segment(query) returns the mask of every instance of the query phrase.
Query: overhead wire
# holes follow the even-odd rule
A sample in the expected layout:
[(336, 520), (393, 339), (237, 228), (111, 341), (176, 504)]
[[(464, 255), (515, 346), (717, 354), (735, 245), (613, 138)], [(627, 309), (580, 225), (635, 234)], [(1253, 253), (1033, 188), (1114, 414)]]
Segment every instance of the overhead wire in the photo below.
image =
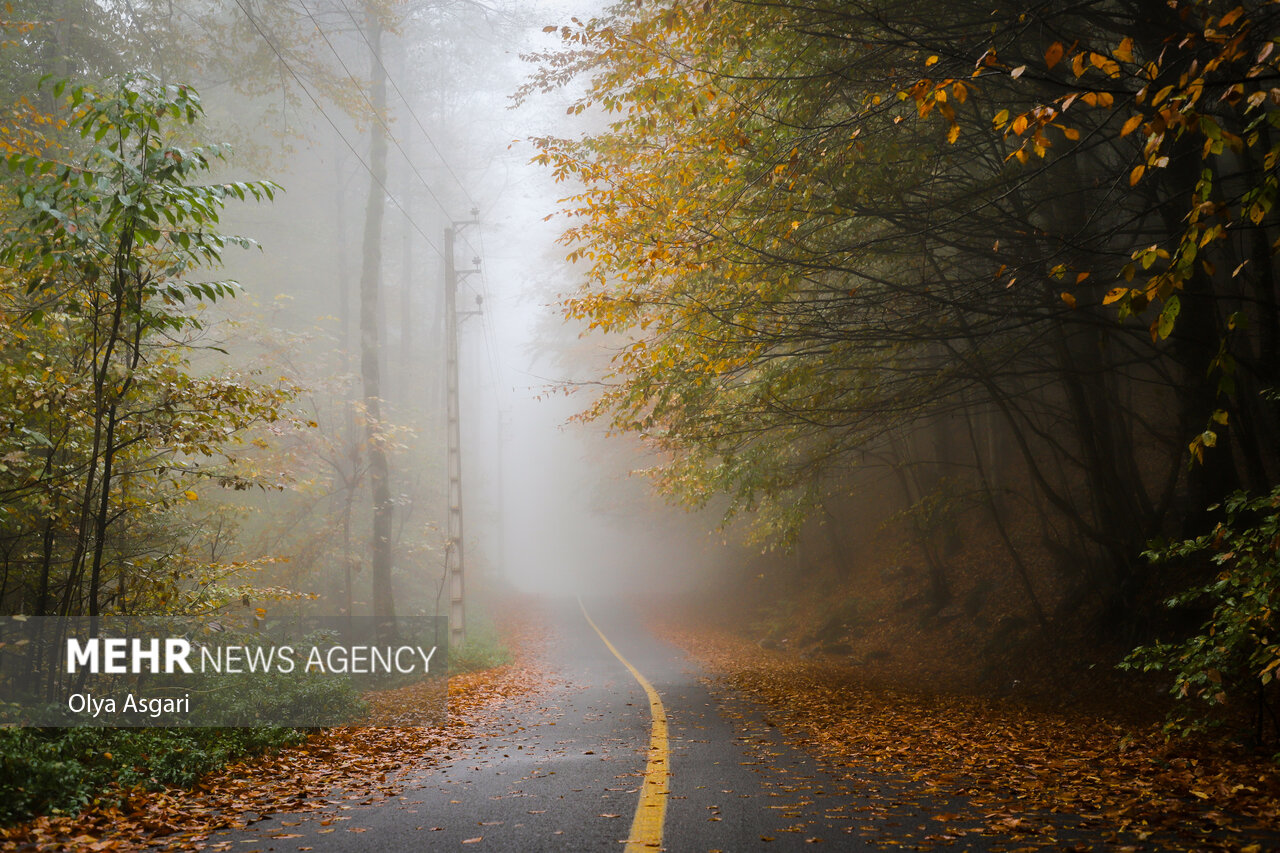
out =
[[(431, 187), (429, 183), (414, 163), (412, 158), (392, 132), (385, 118), (375, 106), (332, 42), (320, 23), (303, 0), (298, 0), (299, 6), (311, 21), (349, 79), (355, 86), (361, 97), (368, 106), (375, 120), (385, 132), (386, 136), (403, 157), (408, 167), (421, 183), (430, 197), (447, 217), (451, 213)], [(374, 59), (382, 69), (386, 80), (398, 93), (399, 90), (381, 60), (374, 46), (365, 38)]]
[(386, 185), (374, 172), (355, 147), (342, 132), (336, 123), (304, 83), (301, 78), (254, 17), (242, 0), (233, 0), (259, 35), (276, 56), (281, 64), (320, 113), (335, 133), (378, 186), (382, 189), (385, 196), (438, 256), (443, 257), (442, 251), (394, 196)]
[[(242, 1), (234, 0), (247, 19), (335, 133), (409, 224), (438, 256), (443, 257), (443, 252), (379, 178), (327, 112)], [(319, 22), (305, 3), (300, 0), (299, 4), (364, 100), (380, 125), (431, 198), (447, 217), (449, 212), (374, 106)], [(439, 158), (443, 167), (458, 185), (474, 210), (480, 207), (468, 191), (423, 124), (344, 0), (338, 0), (391, 87), (403, 103), (406, 110)], [(471, 288), (480, 298), (490, 300), (491, 310), (480, 312), (487, 364), (496, 395), (500, 387), (501, 358), (497, 343), (496, 326), (492, 317), (492, 306), (486, 268), (479, 268), (481, 289)], [(483, 231), (478, 238), (481, 245), (479, 255), (483, 256)], [(474, 254), (475, 248), (464, 238), (467, 246)]]
[[(372, 59), (378, 66), (388, 84), (400, 99), (406, 111), (436, 154), (442, 166), (458, 186), (474, 211), (479, 211), (479, 206), (436, 143), (391, 73), (345, 0), (338, 0), (339, 5), (343, 8), (357, 33), (368, 49)], [(497, 333), (492, 314), (494, 302), (490, 297), (486, 268), (480, 264), (481, 287), (477, 289), (468, 282), (467, 286), (482, 300), (489, 299), (490, 309), (480, 311), (482, 335), (484, 339), (486, 360), (495, 393), (501, 386), (501, 362), (500, 351), (497, 345)], [(449, 212), (430, 188), (400, 144), (396, 141), (396, 146), (435, 202), (448, 217)], [(356, 81), (310, 11), (303, 3), (302, 8), (315, 25), (351, 79)], [(464, 236), (464, 242), (475, 255), (475, 249)], [(389, 136), (394, 140), (389, 128), (382, 124)]]
[[(378, 66), (387, 82), (402, 102), (405, 110), (437, 156), (442, 166), (457, 185), (473, 210), (478, 214), (481, 207), (454, 170), (448, 159), (441, 150), (414, 109), (408, 98), (396, 82), (395, 77), (386, 66), (358, 20), (345, 0), (336, 0), (351, 21), (356, 32), (364, 42), (373, 60)], [(503, 370), (496, 325), (492, 315), (495, 303), (491, 296), (486, 267), (480, 264), (479, 273), (481, 281), (479, 290), (467, 281), (467, 287), (483, 300), (489, 300), (490, 309), (480, 311), (482, 333), (484, 338), (486, 360), (495, 395), (499, 394)], [(463, 237), (464, 242), (474, 255), (484, 256), (483, 241), (483, 230), (476, 222), (479, 235), (480, 251), (476, 252), (468, 239)], [(448, 217), (448, 212), (440, 203), (434, 192), (427, 188), (431, 195)], [(304, 10), (320, 30), (319, 24), (304, 5)], [(409, 162), (409, 157), (397, 142), (397, 147)], [(419, 179), (424, 181), (419, 173)]]
[(368, 47), (374, 60), (379, 66), (386, 79), (403, 103), (406, 111), (436, 154), (444, 168), (461, 190), (472, 208), (480, 207), (456, 173), (445, 156), (413, 109), (408, 99), (396, 83), (394, 78), (384, 64), (345, 0), (337, 0), (346, 12), (357, 32)]

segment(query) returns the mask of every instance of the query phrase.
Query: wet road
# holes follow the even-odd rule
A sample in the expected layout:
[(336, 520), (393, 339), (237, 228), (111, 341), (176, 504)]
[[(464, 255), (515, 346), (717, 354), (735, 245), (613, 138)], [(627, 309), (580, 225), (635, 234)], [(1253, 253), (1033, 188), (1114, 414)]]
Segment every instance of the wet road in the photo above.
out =
[[(786, 743), (757, 706), (722, 688), (710, 686), (681, 652), (655, 637), (633, 613), (615, 602), (564, 600), (549, 605), (554, 635), (541, 653), (550, 676), (545, 685), (499, 708), (491, 721), (479, 723), (458, 751), (443, 762), (426, 762), (405, 776), (401, 795), (366, 803), (330, 798), (313, 813), (273, 816), (246, 829), (211, 833), (204, 849), (243, 851), (394, 851), (404, 850), (571, 851), (708, 851), (919, 848), (942, 846), (955, 850), (1009, 849), (1011, 839), (982, 837), (983, 818), (961, 803), (923, 795), (918, 783), (859, 770), (854, 755), (838, 777)], [(1058, 834), (1055, 849), (1105, 849), (1101, 835)], [(654, 809), (655, 794), (666, 809)]]
[(574, 599), (552, 604), (553, 638), (543, 655), (552, 674), (550, 685), (504, 707), (501, 720), (478, 728), (451, 759), (415, 770), (404, 781), (402, 795), (370, 804), (272, 817), (243, 830), (210, 834), (206, 848), (242, 851), (344, 851), (450, 849), (505, 851), (617, 851), (629, 846), (680, 850), (813, 849), (813, 843), (837, 843), (841, 850), (857, 846), (860, 797), (844, 783), (823, 773), (811, 759), (785, 746), (778, 735), (751, 707), (714, 695), (685, 656), (644, 629), (635, 615), (608, 600), (584, 602), (592, 623), (660, 695), (669, 725), (668, 754), (660, 764), (670, 767), (661, 840), (641, 836), (628, 846), (649, 763), (653, 719), (648, 695), (627, 666), (602, 640)]

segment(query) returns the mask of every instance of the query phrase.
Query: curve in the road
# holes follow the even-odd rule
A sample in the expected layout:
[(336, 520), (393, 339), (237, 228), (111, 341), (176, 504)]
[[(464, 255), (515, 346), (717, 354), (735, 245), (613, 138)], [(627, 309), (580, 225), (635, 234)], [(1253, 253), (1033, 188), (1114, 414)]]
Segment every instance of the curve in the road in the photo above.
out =
[(661, 848), (668, 794), (669, 759), (668, 728), (665, 710), (659, 694), (649, 681), (623, 656), (591, 618), (579, 596), (578, 603), (584, 617), (612, 654), (624, 665), (646, 693), (651, 711), (651, 729), (648, 755), (641, 793), (627, 843), (624, 849), (625, 853), (633, 853)]

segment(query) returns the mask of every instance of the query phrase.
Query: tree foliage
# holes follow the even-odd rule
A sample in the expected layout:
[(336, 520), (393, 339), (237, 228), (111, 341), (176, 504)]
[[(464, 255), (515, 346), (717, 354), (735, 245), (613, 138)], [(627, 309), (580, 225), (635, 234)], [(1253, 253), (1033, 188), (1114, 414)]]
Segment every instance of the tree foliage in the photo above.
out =
[(1272, 739), (1280, 738), (1280, 721), (1273, 706), (1277, 671), (1280, 667), (1280, 619), (1280, 487), (1256, 497), (1237, 491), (1224, 502), (1225, 519), (1207, 534), (1148, 551), (1145, 556), (1156, 563), (1175, 563), (1208, 559), (1216, 567), (1212, 578), (1167, 600), (1169, 608), (1208, 607), (1211, 615), (1193, 636), (1176, 642), (1157, 642), (1138, 648), (1123, 665), (1130, 669), (1170, 671), (1175, 678), (1171, 690), (1176, 697), (1196, 703), (1190, 712), (1180, 710), (1170, 717), (1171, 727), (1187, 733), (1216, 720), (1213, 712), (1242, 699), (1255, 703), (1254, 737), (1261, 744), (1269, 733)]
[(586, 416), (643, 436), (667, 455), (651, 472), (662, 492), (695, 505), (727, 493), (730, 515), (751, 510), (763, 541), (785, 541), (824, 503), (856, 486), (850, 472), (881, 465), (898, 473), (907, 503), (926, 506), (953, 474), (992, 499), (1009, 470), (1076, 576), (1121, 609), (1134, 607), (1145, 540), (1162, 530), (1201, 523), (1202, 512), (1240, 483), (1265, 488), (1276, 478), (1277, 411), (1259, 395), (1276, 381), (1279, 321), (1274, 264), (1275, 127), (1280, 114), (1274, 46), (1280, 4), (1215, 2), (1043, 4), (1027, 9), (973, 2), (815, 3), (621, 3), (604, 16), (557, 29), (565, 49), (547, 55), (523, 95), (583, 79), (586, 91), (569, 112), (601, 117), (583, 137), (539, 139), (539, 159), (572, 188), (564, 240), (587, 282), (563, 302), (566, 315), (619, 339), (610, 385)]
[(190, 369), (190, 354), (202, 330), (200, 307), (235, 294), (235, 282), (201, 278), (198, 271), (218, 264), (227, 246), (248, 247), (251, 241), (218, 233), (221, 209), (228, 199), (269, 199), (277, 188), (269, 183), (198, 183), (225, 152), (217, 146), (186, 146), (181, 139), (202, 114), (195, 91), (134, 76), (105, 87), (54, 85), (78, 138), (66, 158), (14, 153), (7, 161), (15, 205), (6, 215), (7, 237), (0, 253), (0, 366), (0, 506), (0, 595), (9, 611), (86, 622), (92, 633), (105, 609), (126, 615), (170, 613), (206, 597), (197, 591), (222, 578), (206, 561), (184, 559), (183, 541), (195, 528), (183, 508), (197, 502), (205, 485), (218, 482), (229, 444), (253, 424), (281, 420), (294, 390), (238, 374), (202, 375)]

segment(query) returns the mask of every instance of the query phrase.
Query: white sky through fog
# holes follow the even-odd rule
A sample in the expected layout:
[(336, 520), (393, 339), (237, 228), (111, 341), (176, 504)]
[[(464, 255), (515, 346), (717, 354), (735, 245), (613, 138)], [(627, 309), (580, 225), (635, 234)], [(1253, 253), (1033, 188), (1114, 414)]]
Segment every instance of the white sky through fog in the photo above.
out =
[[(512, 142), (487, 168), (481, 192), (495, 200), (482, 212), (487, 326), (472, 317), (463, 322), (463, 388), (473, 398), (463, 403), (467, 464), (466, 479), (467, 543), (476, 558), (470, 566), (505, 564), (505, 575), (520, 587), (561, 592), (614, 588), (645, 590), (664, 585), (678, 585), (692, 574), (692, 562), (720, 555), (706, 519), (694, 519), (646, 497), (647, 485), (624, 476), (631, 463), (625, 442), (614, 444), (622, 459), (608, 459), (608, 447), (585, 439), (583, 427), (564, 425), (586, 402), (585, 393), (566, 397), (550, 391), (556, 380), (592, 378), (582, 368), (559, 363), (537, 338), (558, 327), (550, 319), (557, 296), (573, 286), (575, 273), (561, 261), (567, 250), (554, 242), (567, 221), (561, 217), (545, 220), (573, 188), (554, 184), (547, 168), (528, 164), (535, 151), (526, 138), (539, 134), (579, 134), (582, 126), (567, 126), (565, 115), (572, 96), (559, 92), (537, 97), (518, 110), (506, 109), (480, 120)], [(526, 50), (555, 48), (560, 40), (541, 32), (542, 27), (589, 15), (581, 3), (530, 3), (533, 12)], [(561, 329), (559, 336), (573, 344), (574, 334)], [(471, 301), (464, 287), (459, 304)], [(500, 514), (504, 536), (496, 535)], [(524, 69), (513, 69), (513, 82)]]

